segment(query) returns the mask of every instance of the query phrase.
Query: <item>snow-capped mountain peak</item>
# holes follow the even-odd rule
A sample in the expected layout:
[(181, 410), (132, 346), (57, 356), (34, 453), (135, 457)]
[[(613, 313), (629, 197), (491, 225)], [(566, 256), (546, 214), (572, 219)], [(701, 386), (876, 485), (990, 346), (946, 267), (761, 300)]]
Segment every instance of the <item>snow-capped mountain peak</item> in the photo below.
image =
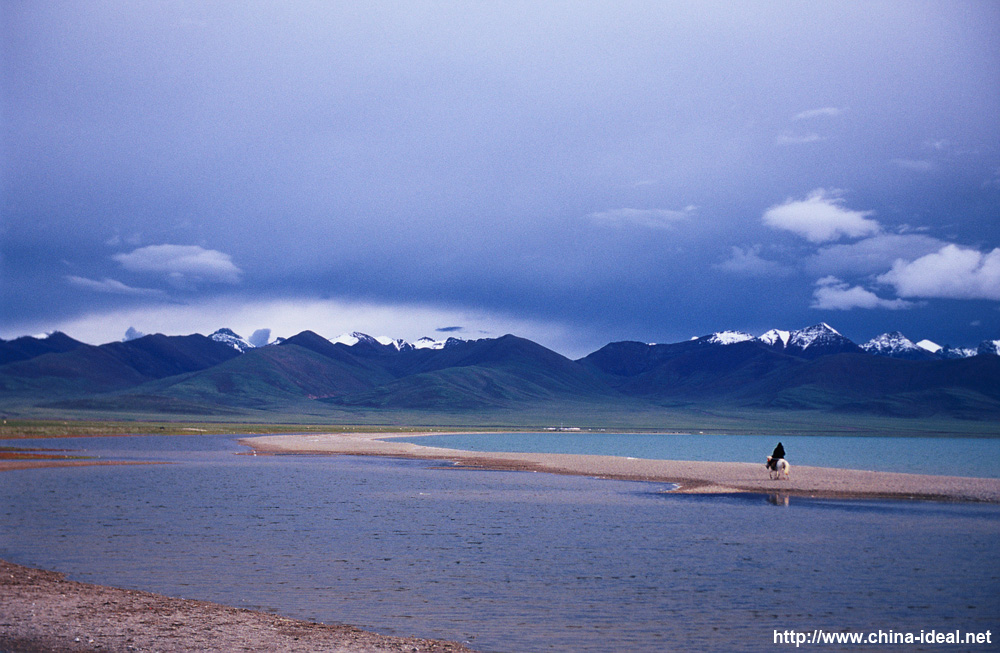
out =
[(897, 355), (904, 352), (911, 352), (919, 349), (916, 345), (902, 334), (900, 331), (882, 334), (862, 345), (862, 349), (874, 354), (889, 355)]
[(773, 347), (778, 346), (782, 348), (787, 347), (792, 333), (789, 331), (775, 329), (771, 329), (757, 338), (760, 341)]
[(249, 341), (227, 328), (221, 328), (208, 337), (213, 340), (230, 346), (242, 353), (255, 348)]
[(435, 340), (425, 336), (414, 342), (412, 346), (416, 349), (442, 349), (464, 342), (464, 340), (458, 338), (450, 337), (442, 341)]
[(756, 340), (772, 349), (798, 356), (810, 358), (836, 353), (856, 353), (861, 351), (857, 345), (826, 323), (821, 323), (794, 331), (786, 331), (773, 329), (760, 336)]
[(824, 322), (822, 323), (791, 332), (788, 346), (798, 348), (804, 350), (817, 344), (836, 339), (842, 339), (841, 334)]
[(381, 336), (376, 338), (377, 341), (384, 346), (391, 347), (398, 351), (405, 351), (414, 348), (411, 344), (402, 339), (393, 339), (385, 336)]
[(374, 337), (358, 331), (342, 334), (330, 341), (336, 344), (342, 344), (351, 347), (361, 344), (379, 348), (388, 347), (397, 351), (405, 351), (414, 347), (402, 339), (395, 339), (385, 336)]
[(739, 331), (732, 331), (728, 330), (715, 333), (708, 337), (707, 341), (713, 344), (728, 345), (755, 339), (752, 335)]
[(1000, 355), (1000, 340), (984, 340), (979, 346), (977, 352), (978, 355)]
[(342, 334), (331, 340), (334, 344), (343, 344), (347, 346), (353, 346), (360, 343), (376, 344), (380, 344), (376, 338), (360, 332), (355, 331), (355, 332), (346, 333)]

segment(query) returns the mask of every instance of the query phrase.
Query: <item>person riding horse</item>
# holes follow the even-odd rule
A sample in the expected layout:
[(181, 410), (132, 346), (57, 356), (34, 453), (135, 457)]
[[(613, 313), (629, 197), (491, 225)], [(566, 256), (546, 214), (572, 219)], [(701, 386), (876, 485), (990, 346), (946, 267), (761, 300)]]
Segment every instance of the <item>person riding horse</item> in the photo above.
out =
[(785, 452), (782, 443), (779, 442), (771, 455), (767, 460), (767, 468), (773, 471), (777, 471), (777, 460), (785, 458)]

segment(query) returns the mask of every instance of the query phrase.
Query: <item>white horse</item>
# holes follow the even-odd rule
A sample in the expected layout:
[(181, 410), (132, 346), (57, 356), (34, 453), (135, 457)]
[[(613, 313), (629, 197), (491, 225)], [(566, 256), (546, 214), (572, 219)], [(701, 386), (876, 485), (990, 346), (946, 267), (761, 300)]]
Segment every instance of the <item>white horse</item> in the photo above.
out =
[(785, 459), (781, 458), (773, 460), (771, 456), (768, 456), (766, 466), (769, 471), (769, 476), (772, 480), (777, 478), (779, 481), (784, 473), (784, 479), (789, 480), (790, 464)]

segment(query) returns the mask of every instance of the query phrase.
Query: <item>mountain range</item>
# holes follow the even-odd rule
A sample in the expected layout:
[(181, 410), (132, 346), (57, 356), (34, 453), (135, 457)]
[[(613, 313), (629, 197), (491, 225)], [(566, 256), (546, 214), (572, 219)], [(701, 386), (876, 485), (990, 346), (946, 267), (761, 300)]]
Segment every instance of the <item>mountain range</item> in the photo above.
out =
[(229, 329), (186, 336), (149, 335), (97, 346), (83, 344), (61, 333), (0, 342), (0, 413), (19, 417), (49, 410), (87, 414), (137, 414), (245, 416), (276, 412), (309, 415), (353, 415), (407, 411), (458, 415), (484, 411), (518, 411), (540, 406), (570, 413), (592, 405), (634, 410), (725, 406), (734, 410), (805, 411), (826, 414), (990, 420), (1000, 417), (1000, 341), (986, 341), (976, 350), (953, 349), (925, 341), (915, 344), (897, 331), (858, 345), (825, 323), (793, 331), (771, 330), (758, 337), (736, 331), (725, 331), (672, 344), (614, 342), (576, 361), (515, 335), (475, 340), (423, 338), (414, 343), (353, 333), (329, 340), (309, 330), (265, 346), (255, 346)]

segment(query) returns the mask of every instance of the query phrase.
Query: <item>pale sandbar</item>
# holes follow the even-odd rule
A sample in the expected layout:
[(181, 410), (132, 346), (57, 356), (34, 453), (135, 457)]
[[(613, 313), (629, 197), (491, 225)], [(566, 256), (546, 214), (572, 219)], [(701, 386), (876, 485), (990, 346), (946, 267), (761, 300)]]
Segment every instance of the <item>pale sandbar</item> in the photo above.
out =
[(241, 438), (239, 442), (251, 448), (254, 454), (310, 454), (383, 456), (448, 461), (457, 467), (542, 472), (591, 476), (599, 478), (661, 482), (677, 484), (677, 493), (707, 494), (730, 493), (753, 493), (832, 498), (886, 498), (1000, 503), (1000, 479), (912, 474), (792, 465), (788, 479), (771, 480), (763, 462), (712, 462), (657, 460), (598, 455), (480, 452), (424, 446), (397, 440), (431, 433), (409, 433), (397, 435), (358, 432), (322, 435), (282, 435)]

